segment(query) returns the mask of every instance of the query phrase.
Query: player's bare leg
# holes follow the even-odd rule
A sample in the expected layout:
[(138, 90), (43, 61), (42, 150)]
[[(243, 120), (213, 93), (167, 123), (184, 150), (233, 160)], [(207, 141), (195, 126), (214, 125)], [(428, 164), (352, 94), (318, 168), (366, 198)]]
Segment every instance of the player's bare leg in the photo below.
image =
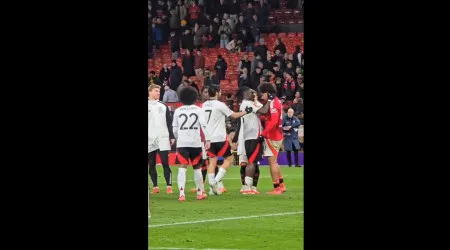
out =
[(181, 201), (185, 201), (185, 191), (186, 177), (187, 165), (180, 165), (178, 169), (178, 174), (177, 183), (179, 191), (179, 196), (178, 200)]
[(253, 164), (255, 165), (255, 172), (253, 180), (253, 187), (252, 185), (251, 189), (254, 194), (259, 194), (259, 192), (257, 190), (257, 185), (259, 180), (260, 172), (259, 166), (258, 163)]
[(268, 162), (270, 167), (270, 171), (273, 183), (274, 188), (272, 191), (267, 193), (268, 194), (273, 194), (278, 195), (282, 194), (282, 190), (280, 188), (280, 172), (279, 167), (276, 156), (272, 156), (268, 157)]

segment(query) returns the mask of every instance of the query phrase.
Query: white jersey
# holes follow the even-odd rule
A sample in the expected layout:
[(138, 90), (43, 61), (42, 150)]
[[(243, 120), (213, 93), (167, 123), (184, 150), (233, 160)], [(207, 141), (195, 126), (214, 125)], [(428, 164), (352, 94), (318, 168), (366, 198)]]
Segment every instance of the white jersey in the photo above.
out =
[(200, 127), (205, 135), (205, 140), (210, 140), (210, 137), (206, 125), (204, 114), (201, 108), (195, 105), (186, 105), (180, 107), (176, 109), (174, 113), (172, 126), (174, 135), (177, 140), (176, 144), (177, 148), (184, 147), (188, 147), (201, 148), (202, 144), (200, 132)]
[(248, 107), (252, 107), (253, 108), (253, 112), (245, 115), (239, 119), (241, 119), (241, 125), (240, 130), (241, 128), (243, 134), (244, 140), (258, 139), (263, 129), (259, 118), (257, 114), (255, 113), (263, 106), (262, 104), (258, 102), (254, 104), (252, 101), (245, 100), (241, 103), (240, 107), (240, 111), (246, 111), (244, 110)]
[(220, 101), (216, 100), (209, 100), (204, 102), (202, 106), (207, 124), (207, 129), (211, 136), (211, 143), (218, 142), (222, 142), (226, 141), (227, 136), (226, 129), (226, 124), (225, 119), (233, 113), (226, 104)]
[(163, 103), (157, 100), (149, 100), (148, 103), (148, 152), (151, 152), (155, 150), (166, 151), (171, 149), (170, 145), (171, 125), (171, 117), (169, 108)]

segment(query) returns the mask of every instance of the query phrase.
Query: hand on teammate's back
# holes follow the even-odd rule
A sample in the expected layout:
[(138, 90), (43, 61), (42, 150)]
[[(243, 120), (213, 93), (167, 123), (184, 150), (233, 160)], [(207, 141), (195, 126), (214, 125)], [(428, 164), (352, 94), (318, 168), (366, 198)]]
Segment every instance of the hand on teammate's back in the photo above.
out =
[(175, 142), (175, 139), (170, 139), (170, 145), (173, 146)]
[(253, 112), (253, 108), (250, 106), (249, 106), (245, 108), (245, 112), (248, 114)]

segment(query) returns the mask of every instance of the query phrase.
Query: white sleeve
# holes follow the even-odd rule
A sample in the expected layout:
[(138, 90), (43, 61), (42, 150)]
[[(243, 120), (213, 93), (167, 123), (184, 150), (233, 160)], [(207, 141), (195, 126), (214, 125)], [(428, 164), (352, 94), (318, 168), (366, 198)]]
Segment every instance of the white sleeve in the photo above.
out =
[(176, 140), (178, 140), (178, 133), (177, 135), (178, 129), (178, 113), (177, 111), (179, 110), (175, 110), (173, 117), (172, 126), (173, 133)]
[(227, 117), (231, 116), (233, 113), (233, 112), (225, 103), (221, 102), (220, 105), (219, 109), (221, 113)]
[(299, 52), (297, 57), (299, 65), (301, 64), (301, 56), (302, 58), (301, 52), (300, 54)]
[(207, 125), (205, 119), (205, 115), (202, 109), (199, 109), (199, 113), (198, 111), (199, 117), (199, 121), (198, 121), (203, 132), (205, 136), (205, 140), (208, 141), (210, 140), (210, 136), (207, 130)]
[(262, 105), (259, 101), (255, 101), (257, 102), (254, 102), (252, 106), (253, 108), (253, 113), (256, 113), (259, 109), (263, 107), (263, 103)]

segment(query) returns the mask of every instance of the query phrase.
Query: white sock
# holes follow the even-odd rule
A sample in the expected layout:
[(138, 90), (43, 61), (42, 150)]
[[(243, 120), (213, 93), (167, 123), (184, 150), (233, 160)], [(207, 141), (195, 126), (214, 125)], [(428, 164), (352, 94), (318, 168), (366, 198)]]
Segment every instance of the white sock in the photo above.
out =
[(202, 193), (202, 185), (203, 179), (201, 171), (201, 169), (194, 169), (194, 179), (196, 186), (197, 191), (197, 195), (201, 195)]
[(246, 176), (245, 179), (246, 189), (250, 189), (251, 186), (253, 186), (253, 178)]
[(221, 181), (219, 182), (218, 183), (218, 189), (220, 189), (224, 188), (224, 186), (222, 181)]
[(177, 182), (180, 193), (180, 196), (185, 195), (185, 191), (186, 175), (186, 168), (178, 168), (178, 175)]
[(208, 173), (208, 180), (210, 185), (216, 184), (215, 183), (215, 174), (213, 173)]
[(226, 172), (226, 170), (224, 168), (220, 167), (218, 172), (215, 178), (215, 182), (220, 182), (224, 176)]

